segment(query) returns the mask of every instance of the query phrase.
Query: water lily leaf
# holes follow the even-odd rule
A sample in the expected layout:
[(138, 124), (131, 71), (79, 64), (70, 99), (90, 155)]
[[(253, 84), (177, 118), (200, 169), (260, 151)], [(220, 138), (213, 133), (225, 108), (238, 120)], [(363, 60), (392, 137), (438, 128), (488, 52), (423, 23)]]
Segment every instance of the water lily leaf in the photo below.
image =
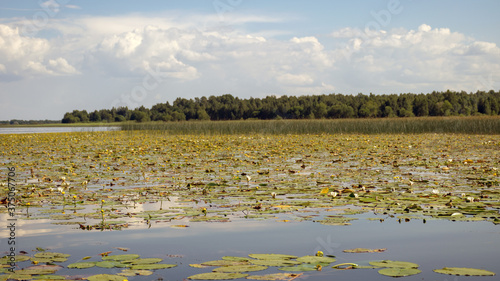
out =
[(118, 275), (123, 276), (134, 276), (138, 275), (143, 276), (148, 276), (153, 274), (154, 272), (147, 270), (139, 270), (125, 269), (118, 273)]
[(42, 252), (40, 253), (36, 253), (34, 256), (38, 262), (64, 262), (68, 260), (66, 259), (72, 255), (69, 254), (58, 253), (52, 252)]
[(387, 249), (386, 248), (376, 249), (358, 248), (354, 248), (356, 249), (349, 249), (343, 250), (343, 252), (350, 253), (368, 253), (383, 252)]
[(276, 266), (280, 267), (285, 266), (289, 266), (301, 264), (302, 262), (291, 260), (250, 260), (249, 262), (256, 265), (271, 266)]
[(236, 261), (248, 261), (249, 259), (245, 257), (241, 257), (229, 256), (223, 256), (222, 258), (223, 260)]
[(117, 268), (129, 267), (130, 265), (120, 263), (122, 262), (114, 261), (99, 261), (101, 262), (96, 262), (95, 265), (99, 267), (106, 268), (110, 268), (119, 267)]
[(96, 262), (76, 262), (78, 263), (73, 263), (68, 265), (67, 267), (70, 268), (76, 268), (81, 269), (94, 267), (96, 264)]
[(243, 265), (249, 265), (250, 263), (246, 261), (242, 261), (224, 260), (216, 260), (212, 261), (209, 261), (201, 263), (202, 265), (207, 266), (226, 266)]
[(134, 265), (130, 268), (132, 269), (135, 270), (148, 270), (165, 269), (175, 267), (178, 265), (172, 264), (139, 264), (138, 265)]
[(55, 275), (41, 275), (33, 277), (33, 279), (38, 280), (66, 280), (66, 278), (65, 276)]
[(314, 264), (325, 263), (325, 264), (329, 264), (336, 261), (336, 259), (334, 258), (328, 257), (310, 256), (304, 256), (302, 257), (297, 258), (297, 259), (298, 262)]
[(399, 261), (384, 260), (380, 261), (370, 261), (369, 264), (374, 266), (381, 267), (386, 267), (405, 268), (418, 268), (419, 266), (418, 264), (409, 262)]
[(211, 272), (209, 273), (205, 273), (193, 275), (188, 277), (188, 279), (195, 280), (224, 280), (239, 279), (244, 278), (248, 276), (248, 274), (236, 273), (225, 273), (215, 272)]
[(414, 268), (404, 268), (393, 267), (389, 268), (385, 268), (378, 271), (379, 274), (394, 277), (400, 277), (409, 276), (417, 274), (421, 272), (421, 270)]
[(0, 276), (0, 280), (31, 280), (33, 276), (24, 274), (17, 273), (13, 273), (13, 274), (2, 275)]
[(278, 259), (294, 259), (298, 256), (279, 254), (249, 254), (250, 257), (257, 259), (275, 260)]
[(264, 270), (268, 268), (267, 266), (255, 265), (236, 265), (232, 266), (228, 266), (216, 268), (212, 271), (217, 272), (235, 273), (248, 272), (259, 271)]
[(92, 281), (123, 281), (123, 277), (122, 276), (106, 274), (98, 274), (100, 275), (95, 275), (87, 277), (87, 280)]
[[(31, 259), (31, 257), (30, 256), (20, 255), (16, 255), (16, 263), (19, 262), (27, 261)], [(10, 257), (6, 256), (5, 256), (0, 259), (0, 264), (8, 264), (10, 261)]]
[(123, 261), (136, 259), (140, 257), (139, 255), (135, 254), (126, 254), (122, 255), (115, 255), (103, 256), (102, 259), (105, 260)]
[(138, 258), (138, 259), (122, 261), (122, 263), (131, 264), (131, 265), (146, 264), (153, 264), (158, 263), (164, 260), (160, 258)]
[(487, 270), (471, 268), (451, 267), (444, 267), (446, 268), (432, 270), (438, 273), (452, 275), (473, 276), (493, 276), (497, 274), (495, 273)]
[(292, 280), (290, 279), (296, 278), (302, 275), (302, 273), (298, 274), (294, 273), (274, 273), (276, 274), (258, 275), (251, 275), (246, 277), (246, 279), (255, 280)]
[(282, 267), (278, 268), (279, 270), (286, 271), (315, 271), (318, 269), (312, 264), (304, 264), (302, 265), (290, 267)]

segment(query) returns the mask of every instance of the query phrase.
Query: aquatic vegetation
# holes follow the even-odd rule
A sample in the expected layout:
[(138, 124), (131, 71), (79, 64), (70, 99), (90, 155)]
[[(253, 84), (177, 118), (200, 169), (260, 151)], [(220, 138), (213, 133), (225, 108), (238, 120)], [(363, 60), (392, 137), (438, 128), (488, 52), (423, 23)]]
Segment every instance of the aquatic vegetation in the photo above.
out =
[[(230, 224), (235, 221), (270, 220), (278, 224), (307, 222), (321, 224), (332, 228), (347, 227), (368, 219), (380, 223), (394, 222), (403, 224), (417, 221), (425, 223), (429, 220), (444, 220), (464, 223), (483, 221), (500, 224), (500, 178), (498, 172), (500, 153), (498, 136), (485, 135), (438, 135), (434, 134), (408, 135), (313, 134), (307, 135), (168, 135), (161, 132), (134, 131), (130, 132), (111, 132), (11, 135), (0, 135), (0, 163), (15, 167), (18, 172), (16, 217), (20, 220), (44, 220), (72, 231), (125, 231), (129, 228), (144, 229), (167, 226), (169, 230), (183, 232), (207, 224)], [(286, 271), (317, 271), (335, 259), (314, 250), (312, 256), (300, 257), (289, 255), (252, 254), (248, 257), (225, 257), (216, 262), (222, 271), (232, 270), (228, 266), (242, 268), (277, 267)], [(72, 262), (66, 266), (73, 270), (96, 267), (126, 270), (123, 274), (143, 274), (172, 266), (158, 262), (153, 258), (143, 259), (133, 256), (103, 255), (101, 260)], [(47, 253), (38, 253), (29, 260), (40, 263), (65, 263), (67, 258)], [(247, 273), (224, 272), (218, 273), (211, 272), (206, 278), (240, 278)], [(356, 249), (344, 250), (349, 253), (382, 252), (386, 249)], [(397, 275), (409, 272), (384, 269), (383, 273)], [(2, 198), (9, 192), (7, 186), (0, 186)], [(0, 208), (0, 215), (7, 215), (7, 208)], [(216, 266), (214, 262), (198, 266)], [(6, 181), (4, 172), (0, 180)]]

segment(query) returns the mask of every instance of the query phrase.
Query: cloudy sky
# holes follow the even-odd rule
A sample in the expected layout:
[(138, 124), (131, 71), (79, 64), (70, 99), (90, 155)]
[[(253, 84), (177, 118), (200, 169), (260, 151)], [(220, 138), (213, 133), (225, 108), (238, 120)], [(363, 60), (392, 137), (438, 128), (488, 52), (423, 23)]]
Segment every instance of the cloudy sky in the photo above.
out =
[(0, 120), (21, 119), (61, 119), (66, 112), (76, 109), (89, 111), (120, 106), (137, 107), (141, 105), (148, 107), (160, 102), (173, 101), (178, 97), (190, 98), (228, 93), (243, 98), (273, 95), (310, 95), (335, 93), (350, 94), (365, 93), (384, 94), (408, 92), (425, 93), (450, 89), (469, 91), (500, 89), (500, 16), (500, 1), (408, 0), (299, 1), (295, 0), (155, 0), (39, 0), (1, 0), (0, 8)]

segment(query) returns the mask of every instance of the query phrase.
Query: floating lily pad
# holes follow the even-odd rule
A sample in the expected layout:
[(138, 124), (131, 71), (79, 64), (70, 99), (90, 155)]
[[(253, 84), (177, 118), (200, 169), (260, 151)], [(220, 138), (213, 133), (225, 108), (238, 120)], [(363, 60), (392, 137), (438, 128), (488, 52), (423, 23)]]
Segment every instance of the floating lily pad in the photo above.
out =
[[(19, 262), (27, 261), (31, 259), (31, 257), (30, 256), (20, 255), (16, 255), (15, 258), (16, 263)], [(10, 261), (10, 257), (6, 256), (5, 256), (0, 259), (0, 264), (8, 264)]]
[(312, 264), (304, 264), (302, 265), (290, 267), (282, 267), (278, 268), (279, 270), (286, 271), (315, 271), (318, 269)]
[(37, 253), (33, 256), (36, 258), (32, 258), (32, 260), (40, 262), (63, 262), (67, 261), (67, 258), (71, 256), (70, 254), (66, 254), (51, 252), (40, 252), (42, 253)]
[(100, 275), (95, 275), (88, 277), (87, 276), (87, 280), (92, 281), (123, 281), (123, 277), (122, 276), (106, 274), (98, 274)]
[(224, 260), (216, 260), (212, 261), (209, 261), (201, 263), (202, 265), (207, 266), (226, 266), (243, 265), (247, 265), (251, 264), (247, 261), (242, 261)]
[(66, 280), (66, 278), (65, 276), (55, 275), (41, 275), (33, 277), (34, 280)]
[(418, 264), (409, 262), (399, 261), (384, 260), (380, 261), (370, 261), (369, 264), (374, 266), (381, 267), (385, 267), (404, 268), (418, 268), (419, 266)]
[(497, 274), (495, 273), (487, 270), (471, 268), (451, 267), (444, 267), (446, 268), (432, 270), (438, 273), (451, 275), (468, 276), (493, 276)]
[(160, 258), (138, 258), (138, 259), (122, 261), (122, 263), (131, 264), (131, 265), (146, 264), (153, 264), (158, 263), (164, 260)]
[(125, 269), (118, 273), (118, 275), (123, 276), (138, 276), (136, 275), (144, 276), (148, 276), (153, 274), (154, 272), (147, 270), (139, 270)]
[(123, 255), (111, 255), (102, 257), (103, 260), (107, 260), (122, 261), (126, 261), (136, 259), (140, 257), (139, 255), (135, 254), (125, 254)]
[(245, 257), (241, 257), (229, 256), (224, 256), (223, 255), (222, 260), (237, 261), (248, 261), (249, 259)]
[(70, 268), (75, 268), (82, 269), (94, 267), (96, 264), (96, 262), (76, 262), (78, 263), (73, 263), (68, 265), (67, 267)]
[(172, 264), (139, 264), (137, 265), (132, 265), (131, 269), (136, 270), (148, 270), (165, 269), (175, 267), (178, 265)]
[(280, 259), (278, 260), (250, 260), (249, 262), (256, 265), (271, 266), (276, 266), (280, 267), (285, 266), (289, 266), (301, 264), (302, 262), (291, 260), (286, 260)]
[(193, 275), (188, 277), (188, 279), (195, 280), (224, 280), (239, 279), (244, 278), (248, 276), (248, 274), (236, 273), (225, 273), (215, 272), (211, 272), (209, 273), (205, 273)]
[(298, 263), (299, 262), (313, 264), (317, 264), (322, 263), (329, 264), (336, 261), (336, 259), (334, 258), (329, 257), (311, 256), (305, 256), (297, 258)]
[(394, 277), (402, 277), (409, 276), (417, 274), (421, 272), (422, 271), (416, 268), (404, 268), (392, 267), (390, 268), (384, 268), (378, 271), (379, 274)]
[(255, 280), (290, 280), (298, 277), (303, 274), (289, 273), (274, 273), (276, 274), (258, 275), (251, 275), (246, 277), (246, 279)]
[(97, 262), (94, 264), (98, 267), (107, 268), (112, 268), (116, 267), (121, 268), (128, 267), (131, 265), (124, 264), (120, 262), (111, 260), (109, 261), (103, 261)]
[(250, 257), (257, 259), (275, 260), (278, 259), (293, 259), (297, 258), (297, 256), (281, 254), (249, 254)]
[(267, 266), (255, 265), (236, 265), (234, 266), (228, 266), (216, 268), (212, 271), (216, 272), (235, 273), (259, 271), (264, 270), (268, 268)]

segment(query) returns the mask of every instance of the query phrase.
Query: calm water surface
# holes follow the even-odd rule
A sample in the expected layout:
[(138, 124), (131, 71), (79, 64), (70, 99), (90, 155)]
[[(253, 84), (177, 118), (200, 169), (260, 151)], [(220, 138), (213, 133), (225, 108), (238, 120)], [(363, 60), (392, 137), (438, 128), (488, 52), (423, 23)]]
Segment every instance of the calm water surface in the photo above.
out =
[(37, 133), (50, 133), (73, 132), (84, 132), (103, 131), (107, 131), (120, 130), (120, 127), (115, 127), (110, 126), (106, 127), (15, 127), (11, 128), (7, 127), (0, 127), (0, 134), (16, 134)]
[[(350, 226), (327, 226), (312, 222), (279, 222), (275, 220), (248, 220), (240, 217), (228, 223), (193, 223), (176, 221), (176, 224), (185, 223), (191, 226), (186, 228), (171, 228), (168, 223), (155, 223), (149, 228), (145, 225), (118, 231), (83, 231), (73, 226), (64, 226), (54, 225), (42, 220), (30, 221), (19, 221), (17, 243), (18, 249), (31, 253), (37, 247), (48, 248), (52, 251), (73, 254), (63, 265), (80, 261), (82, 257), (93, 256), (89, 261), (100, 260), (99, 253), (111, 251), (115, 254), (124, 254), (114, 247), (123, 247), (131, 249), (127, 253), (139, 254), (144, 258), (157, 257), (165, 259), (162, 263), (178, 264), (175, 268), (154, 271), (154, 275), (131, 277), (127, 280), (184, 280), (190, 275), (212, 271), (213, 267), (202, 269), (189, 267), (189, 264), (220, 259), (224, 256), (246, 256), (253, 253), (277, 253), (301, 256), (312, 255), (319, 249), (328, 255), (335, 255), (337, 260), (334, 264), (349, 262), (367, 265), (368, 261), (385, 259), (406, 261), (418, 263), (423, 273), (403, 278), (406, 280), (498, 280), (498, 276), (490, 277), (457, 277), (433, 273), (433, 269), (445, 267), (466, 267), (481, 268), (500, 272), (500, 228), (488, 222), (455, 222), (439, 220), (429, 220), (424, 225), (421, 220), (398, 223), (397, 219), (387, 219), (383, 222), (366, 220), (365, 217), (373, 217), (373, 214), (363, 214)], [(394, 280), (390, 277), (379, 275), (376, 269), (337, 270), (326, 267), (322, 271), (306, 272), (299, 280)], [(89, 269), (61, 269), (57, 275), (90, 275), (99, 273), (118, 274), (122, 269), (111, 269), (91, 268)], [(359, 247), (370, 248), (388, 248), (384, 253), (344, 254), (342, 250)], [(250, 273), (256, 275), (282, 272), (273, 266), (264, 271)], [(1, 245), (7, 245), (6, 232), (2, 231)], [(6, 217), (2, 213), (2, 222)]]

